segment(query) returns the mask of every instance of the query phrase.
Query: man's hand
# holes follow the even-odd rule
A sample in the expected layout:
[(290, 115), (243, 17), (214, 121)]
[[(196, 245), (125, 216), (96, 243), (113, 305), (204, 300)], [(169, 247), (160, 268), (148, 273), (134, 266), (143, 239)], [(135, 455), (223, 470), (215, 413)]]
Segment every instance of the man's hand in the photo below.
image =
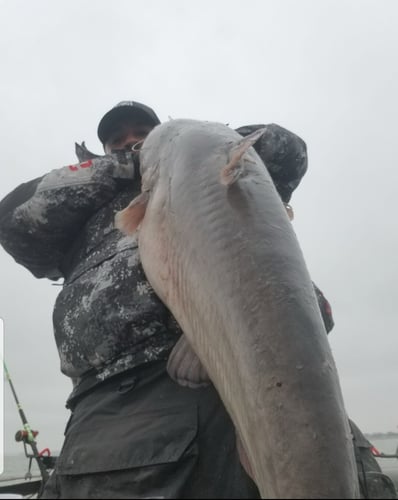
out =
[(135, 173), (138, 168), (138, 152), (129, 151), (124, 149), (120, 150), (113, 150), (110, 154), (102, 155), (102, 156), (91, 152), (86, 146), (84, 140), (81, 144), (75, 143), (75, 152), (79, 162), (84, 165), (89, 161), (94, 160), (90, 165), (95, 167), (100, 165), (103, 167), (110, 159), (110, 167), (113, 170), (112, 175), (115, 179), (124, 179), (133, 180), (135, 177)]
[(139, 171), (138, 159), (137, 152), (130, 151), (124, 150), (113, 150), (110, 154), (105, 156), (104, 158), (111, 158), (114, 163), (113, 178), (125, 180), (123, 179), (133, 180), (138, 177)]

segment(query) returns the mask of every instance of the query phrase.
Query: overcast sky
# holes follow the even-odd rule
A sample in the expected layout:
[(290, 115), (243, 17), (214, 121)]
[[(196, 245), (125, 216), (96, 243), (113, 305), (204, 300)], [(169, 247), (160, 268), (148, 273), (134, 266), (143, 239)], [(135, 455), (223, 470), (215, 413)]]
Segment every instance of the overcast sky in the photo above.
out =
[[(221, 121), (235, 127), (252, 123), (276, 123), (300, 135), (308, 144), (309, 170), (291, 201), (296, 215), (294, 224), (311, 276), (332, 304), (336, 326), (330, 335), (348, 413), (364, 432), (398, 430), (397, 310), (398, 306), (397, 163), (398, 68), (397, 45), (398, 5), (397, 1), (242, 0), (178, 0), (50, 1), (0, 0), (0, 126), (1, 148), (0, 199), (18, 185), (56, 168), (75, 162), (74, 142), (85, 140), (91, 150), (102, 153), (95, 129), (104, 113), (120, 100), (138, 100), (153, 107), (163, 122), (170, 117)], [(22, 404), (33, 427), (39, 429), (38, 446), (59, 449), (68, 413), (63, 406), (72, 384), (61, 374), (52, 332), (51, 313), (59, 287), (46, 280), (36, 280), (0, 248), (0, 314), (5, 324), (5, 357)], [(5, 387), (5, 444), (8, 454), (23, 450), (12, 440), (21, 423), (9, 389)]]

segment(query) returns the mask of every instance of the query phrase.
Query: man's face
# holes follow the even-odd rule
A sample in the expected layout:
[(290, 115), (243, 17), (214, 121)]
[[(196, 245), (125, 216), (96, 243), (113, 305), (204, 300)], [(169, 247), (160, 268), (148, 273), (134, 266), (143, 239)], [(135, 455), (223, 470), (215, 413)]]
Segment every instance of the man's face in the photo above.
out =
[(142, 142), (154, 127), (150, 125), (139, 124), (130, 122), (119, 123), (109, 138), (104, 147), (106, 154), (110, 154), (112, 150), (126, 150), (131, 151), (132, 147), (136, 145), (138, 150), (139, 145), (137, 144)]

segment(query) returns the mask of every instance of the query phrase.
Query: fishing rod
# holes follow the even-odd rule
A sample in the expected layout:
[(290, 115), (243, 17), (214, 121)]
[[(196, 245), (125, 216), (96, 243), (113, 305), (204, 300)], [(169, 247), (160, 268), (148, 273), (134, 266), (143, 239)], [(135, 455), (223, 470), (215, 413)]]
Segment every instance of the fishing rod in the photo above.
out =
[[(17, 432), (15, 437), (16, 441), (22, 441), (25, 449), (25, 454), (30, 460), (29, 471), (27, 475), (31, 475), (30, 470), (32, 458), (35, 458), (41, 474), (42, 480), (42, 488), (49, 478), (49, 474), (45, 465), (43, 462), (43, 452), (39, 453), (35, 439), (38, 433), (37, 431), (32, 431), (23, 409), (20, 403), (9, 372), (3, 359), (3, 364), (5, 375), (8, 381), (17, 406), (19, 414), (23, 424), (24, 430)], [(30, 456), (27, 452), (26, 444), (30, 445), (34, 454)], [(46, 449), (45, 451), (50, 451)]]

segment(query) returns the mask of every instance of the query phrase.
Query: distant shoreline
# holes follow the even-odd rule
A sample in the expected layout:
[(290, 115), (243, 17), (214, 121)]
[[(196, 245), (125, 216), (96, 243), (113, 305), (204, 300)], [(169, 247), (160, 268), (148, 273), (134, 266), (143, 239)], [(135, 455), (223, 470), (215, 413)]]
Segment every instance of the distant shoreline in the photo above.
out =
[(398, 437), (398, 433), (393, 432), (383, 433), (379, 433), (375, 432), (377, 433), (364, 433), (365, 437), (368, 439), (397, 439)]

